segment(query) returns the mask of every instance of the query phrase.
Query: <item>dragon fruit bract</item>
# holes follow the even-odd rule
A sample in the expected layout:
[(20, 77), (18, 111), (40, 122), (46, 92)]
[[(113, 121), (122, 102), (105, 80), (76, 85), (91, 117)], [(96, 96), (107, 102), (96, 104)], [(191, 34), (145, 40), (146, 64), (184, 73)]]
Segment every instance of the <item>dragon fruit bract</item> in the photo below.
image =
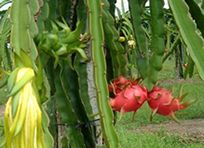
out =
[(113, 82), (112, 83), (108, 85), (109, 92), (112, 93), (116, 94), (123, 90), (129, 83), (129, 80), (122, 76), (119, 76), (117, 79), (113, 80)]

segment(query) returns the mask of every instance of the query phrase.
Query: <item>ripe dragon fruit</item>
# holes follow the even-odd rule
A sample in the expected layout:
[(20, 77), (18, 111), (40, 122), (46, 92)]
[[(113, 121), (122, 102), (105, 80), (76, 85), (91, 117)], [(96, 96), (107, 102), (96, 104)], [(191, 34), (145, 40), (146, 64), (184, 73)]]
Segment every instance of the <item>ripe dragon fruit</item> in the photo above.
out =
[(119, 78), (113, 81), (112, 85), (109, 85), (109, 91), (112, 92), (116, 92), (113, 94), (115, 94), (114, 98), (111, 98), (110, 100), (110, 104), (113, 110), (124, 113), (127, 112), (136, 112), (146, 100), (147, 98), (147, 89), (138, 84), (136, 80), (129, 80), (121, 76)]
[(172, 117), (175, 121), (178, 121), (175, 116), (175, 112), (179, 110), (181, 110), (185, 108), (191, 104), (188, 102), (181, 103), (181, 102), (185, 95), (181, 96), (177, 98), (175, 98), (173, 97), (171, 92), (170, 91), (166, 89), (161, 87), (155, 86), (148, 94), (148, 98), (147, 100), (149, 105), (152, 110), (152, 116), (156, 113), (160, 114), (161, 115)]
[(136, 84), (138, 83), (138, 79), (134, 80), (130, 80), (126, 78), (123, 76), (119, 76), (119, 77), (113, 80), (113, 82), (111, 82), (108, 86), (108, 87), (110, 93), (114, 93), (114, 95), (115, 95), (126, 88), (128, 86), (131, 84)]
[[(149, 106), (152, 110), (152, 112), (150, 120), (152, 120), (153, 115), (157, 113), (161, 115), (170, 117), (176, 121), (177, 122), (179, 121), (178, 120), (175, 115), (176, 111), (184, 109), (192, 103), (195, 102), (182, 102), (182, 101), (185, 96), (186, 95), (181, 95), (177, 98), (173, 97), (172, 92), (164, 88), (156, 86), (149, 92), (148, 93), (146, 88), (140, 85), (139, 80), (140, 79), (134, 80), (128, 79), (120, 75), (117, 79), (113, 80), (111, 84), (108, 86), (110, 94), (110, 100), (109, 102), (113, 110), (116, 111), (123, 113), (129, 112), (133, 112), (135, 113), (142, 105), (147, 99)], [(133, 117), (134, 119), (134, 114)]]
[(119, 77), (111, 82), (108, 86), (109, 91), (110, 93), (114, 93), (114, 95), (115, 95), (121, 91), (127, 86), (125, 85), (129, 85), (129, 80), (122, 76), (119, 76)]

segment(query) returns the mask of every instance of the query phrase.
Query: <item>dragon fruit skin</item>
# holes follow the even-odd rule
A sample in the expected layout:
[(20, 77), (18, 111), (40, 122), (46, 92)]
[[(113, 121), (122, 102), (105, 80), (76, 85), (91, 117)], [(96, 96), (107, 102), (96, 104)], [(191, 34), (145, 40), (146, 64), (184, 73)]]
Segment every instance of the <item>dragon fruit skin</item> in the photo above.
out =
[(123, 76), (119, 76), (117, 79), (113, 80), (113, 82), (112, 83), (108, 85), (109, 92), (111, 93), (112, 92), (116, 94), (118, 93), (122, 90), (123, 90), (126, 85), (127, 83), (128, 85), (128, 80)]
[(175, 98), (173, 97), (171, 92), (165, 88), (157, 87), (158, 86), (154, 87), (152, 91), (148, 93), (148, 103), (150, 107), (153, 111), (161, 115), (168, 116), (174, 116), (174, 113), (179, 110), (181, 110), (185, 108), (190, 104), (188, 103), (181, 103), (180, 100), (182, 99), (178, 98)]
[(117, 94), (116, 94), (115, 98), (114, 98), (110, 100), (110, 104), (113, 109), (113, 110), (121, 112), (136, 112), (142, 105), (146, 100), (147, 98), (147, 90), (138, 84), (134, 84), (127, 87), (123, 90)]
[(115, 95), (126, 88), (127, 86), (137, 84), (138, 82), (138, 80), (132, 80), (128, 79), (123, 76), (119, 76), (119, 77), (113, 80), (111, 84), (108, 85), (108, 88), (110, 93), (114, 93)]
[(148, 103), (151, 109), (154, 110), (158, 108), (160, 106), (164, 104), (168, 105), (169, 104), (170, 104), (173, 98), (173, 97), (170, 91), (163, 88), (158, 87), (154, 87), (152, 91), (148, 93)]
[(175, 98), (170, 90), (158, 86), (154, 86), (154, 87), (149, 93), (146, 88), (141, 85), (140, 86), (139, 79), (135, 80), (128, 79), (123, 76), (119, 76), (119, 77), (113, 80), (111, 84), (108, 86), (111, 97), (109, 101), (109, 103), (113, 110), (116, 111), (123, 113), (129, 112), (133, 112), (135, 113), (143, 104), (147, 100), (148, 104), (152, 111), (152, 114), (150, 120), (152, 120), (153, 115), (156, 113), (165, 116), (170, 117), (176, 121), (177, 122), (179, 122), (175, 115), (176, 111), (184, 109), (192, 103), (188, 102), (181, 102), (185, 95)]
[(125, 97), (124, 99), (123, 92), (122, 90), (121, 92), (120, 92), (117, 94), (116, 94), (115, 98), (111, 98), (109, 102), (113, 110), (120, 112), (121, 110), (121, 109), (126, 102), (127, 101)]

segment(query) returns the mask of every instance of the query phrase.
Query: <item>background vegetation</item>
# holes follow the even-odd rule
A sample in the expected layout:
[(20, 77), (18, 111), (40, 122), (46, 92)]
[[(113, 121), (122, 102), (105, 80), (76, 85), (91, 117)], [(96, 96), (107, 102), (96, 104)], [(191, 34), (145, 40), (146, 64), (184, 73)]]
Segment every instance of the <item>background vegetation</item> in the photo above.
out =
[[(197, 147), (201, 146), (202, 142), (194, 143), (182, 142), (180, 137), (166, 133), (163, 129), (157, 133), (138, 133), (131, 129), (151, 123), (147, 119), (150, 111), (146, 104), (139, 110), (135, 121), (130, 121), (130, 113), (126, 114), (122, 119), (116, 123), (116, 128), (113, 124), (113, 112), (108, 102), (109, 100), (108, 83), (115, 78), (121, 75), (130, 78), (142, 78), (142, 83), (149, 91), (157, 84), (173, 90), (174, 95), (178, 94), (180, 86), (184, 85), (184, 92), (188, 93), (186, 100), (197, 100), (192, 106), (178, 113), (179, 120), (198, 118), (203, 118), (204, 112), (202, 105), (203, 101), (202, 91), (204, 87), (203, 81), (204, 77), (204, 41), (203, 39), (204, 31), (202, 26), (204, 18), (204, 0), (168, 0), (170, 9), (163, 8), (164, 4), (164, 0), (128, 0), (129, 11), (125, 12), (120, 10), (115, 7), (116, 0), (5, 0), (0, 3), (1, 8), (9, 3), (12, 6), (5, 10), (0, 11), (0, 104), (5, 104), (10, 96), (15, 97), (10, 91), (9, 79), (15, 69), (23, 67), (28, 67), (34, 70), (35, 74), (33, 81), (34, 90), (38, 97), (38, 104), (42, 112), (42, 116), (43, 138), (45, 142), (45, 147), (66, 147), (79, 148), (103, 146), (112, 148), (125, 147), (166, 147), (174, 145), (177, 147), (182, 146)], [(0, 126), (0, 133), (2, 144), (6, 141), (4, 136), (5, 132), (3, 130), (4, 124), (1, 119)], [(158, 123), (168, 120), (160, 116), (156, 116), (152, 123)], [(18, 93), (26, 83), (18, 88)], [(150, 7), (144, 4), (149, 1)], [(118, 13), (117, 17), (114, 13)]]

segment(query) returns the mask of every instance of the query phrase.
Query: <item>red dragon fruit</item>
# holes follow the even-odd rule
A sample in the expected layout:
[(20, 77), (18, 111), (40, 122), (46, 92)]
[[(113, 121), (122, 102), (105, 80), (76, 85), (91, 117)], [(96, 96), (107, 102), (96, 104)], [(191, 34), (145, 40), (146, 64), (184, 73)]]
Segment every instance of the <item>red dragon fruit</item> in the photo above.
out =
[(172, 117), (173, 119), (177, 120), (174, 113), (179, 110), (181, 110), (185, 108), (191, 104), (189, 102), (181, 103), (181, 102), (184, 97), (184, 95), (177, 98), (175, 98), (173, 97), (171, 92), (168, 90), (167, 89), (156, 86), (152, 89), (152, 91), (148, 93), (148, 103), (153, 112), (153, 114), (157, 113), (161, 115)]
[(108, 86), (109, 92), (112, 93), (116, 94), (123, 90), (128, 84), (129, 86), (129, 80), (127, 79), (123, 76), (119, 76), (118, 78), (113, 80)]
[(113, 110), (118, 111), (123, 113), (128, 112), (136, 112), (146, 100), (147, 98), (147, 92), (146, 88), (144, 88), (138, 84), (130, 84), (130, 85), (126, 87), (118, 93), (117, 93), (115, 97), (110, 100), (110, 104), (113, 109)]
[(126, 88), (128, 86), (132, 84), (133, 86), (133, 84), (137, 84), (138, 83), (138, 79), (134, 80), (132, 80), (128, 79), (123, 76), (119, 76), (119, 77), (113, 80), (108, 86), (109, 91), (110, 93), (114, 93), (115, 95)]

